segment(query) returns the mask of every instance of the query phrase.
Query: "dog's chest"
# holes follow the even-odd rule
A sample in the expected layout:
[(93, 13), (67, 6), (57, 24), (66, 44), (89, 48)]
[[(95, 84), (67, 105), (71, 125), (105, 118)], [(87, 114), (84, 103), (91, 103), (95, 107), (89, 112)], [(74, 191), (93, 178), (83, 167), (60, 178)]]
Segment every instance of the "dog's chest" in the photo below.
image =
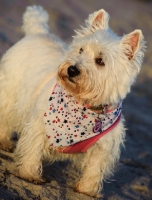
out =
[(66, 90), (61, 87), (61, 86), (56, 84), (52, 93), (49, 99), (49, 100), (44, 116), (44, 121), (46, 133), (46, 135), (48, 139), (51, 146), (68, 146), (74, 144), (92, 137), (97, 135), (108, 129), (117, 119), (121, 111), (120, 107), (110, 113), (105, 115), (105, 116), (97, 114), (81, 105), (72, 97), (68, 94)]

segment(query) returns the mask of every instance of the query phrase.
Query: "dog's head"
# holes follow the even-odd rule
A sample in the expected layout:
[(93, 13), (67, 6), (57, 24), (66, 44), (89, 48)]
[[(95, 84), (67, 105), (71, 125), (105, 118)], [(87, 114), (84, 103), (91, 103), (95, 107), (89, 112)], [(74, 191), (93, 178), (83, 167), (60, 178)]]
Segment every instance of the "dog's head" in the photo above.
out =
[(111, 30), (108, 25), (109, 17), (108, 13), (102, 9), (88, 16), (90, 17), (86, 21), (86, 25), (81, 30), (77, 30), (72, 43), (69, 48), (64, 62), (60, 66), (58, 72), (58, 79), (61, 85), (82, 104), (88, 104), (93, 106), (97, 106), (100, 104), (110, 104), (117, 103), (124, 98), (125, 98), (126, 94), (130, 91), (130, 87), (134, 81), (140, 69), (144, 55), (145, 44), (141, 30), (136, 30), (125, 36), (119, 37), (115, 34)]

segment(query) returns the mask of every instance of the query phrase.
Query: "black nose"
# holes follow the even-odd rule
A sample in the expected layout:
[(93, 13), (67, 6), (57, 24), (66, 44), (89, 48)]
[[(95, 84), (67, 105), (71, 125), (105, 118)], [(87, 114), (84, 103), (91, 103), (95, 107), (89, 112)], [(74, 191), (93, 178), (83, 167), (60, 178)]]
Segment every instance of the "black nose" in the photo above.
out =
[(79, 69), (75, 66), (72, 66), (68, 67), (68, 68), (67, 72), (69, 76), (70, 77), (75, 77), (79, 75), (80, 73)]

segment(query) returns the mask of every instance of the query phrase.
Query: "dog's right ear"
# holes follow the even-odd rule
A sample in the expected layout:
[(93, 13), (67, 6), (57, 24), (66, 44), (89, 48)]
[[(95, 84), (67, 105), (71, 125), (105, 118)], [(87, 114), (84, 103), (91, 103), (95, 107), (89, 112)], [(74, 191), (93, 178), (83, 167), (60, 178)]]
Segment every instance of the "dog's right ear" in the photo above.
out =
[(98, 30), (108, 29), (109, 25), (108, 27), (108, 24), (110, 16), (109, 15), (104, 9), (99, 9), (101, 10), (94, 12), (92, 15), (91, 13), (86, 21), (85, 19), (85, 26), (81, 26), (81, 30), (75, 30), (75, 31), (77, 35), (76, 36), (72, 36), (76, 39), (76, 38), (80, 38), (90, 34), (92, 34)]
[(86, 24), (87, 26), (91, 31), (92, 32), (94, 33), (96, 30), (103, 29), (108, 29), (109, 25), (108, 27), (108, 24), (110, 16), (109, 15), (104, 9), (100, 9), (102, 10), (97, 11), (90, 15), (89, 16), (87, 20), (86, 19)]

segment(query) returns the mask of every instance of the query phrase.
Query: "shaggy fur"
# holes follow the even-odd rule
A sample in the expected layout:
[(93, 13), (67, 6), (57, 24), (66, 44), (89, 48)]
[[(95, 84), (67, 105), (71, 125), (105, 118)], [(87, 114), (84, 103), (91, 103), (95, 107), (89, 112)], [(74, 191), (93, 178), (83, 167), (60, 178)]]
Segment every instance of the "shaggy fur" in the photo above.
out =
[[(109, 16), (107, 12), (102, 9), (90, 15), (84, 27), (77, 31), (72, 43), (68, 48), (60, 39), (49, 32), (48, 21), (48, 14), (39, 6), (28, 7), (23, 17), (23, 29), (25, 33), (25, 37), (7, 51), (7, 53), (3, 56), (0, 67), (0, 148), (7, 150), (12, 148), (13, 144), (10, 139), (12, 132), (17, 131), (20, 135), (15, 152), (15, 156), (17, 169), (17, 174), (21, 177), (30, 181), (41, 181), (42, 171), (42, 159), (48, 159), (52, 161), (70, 158), (75, 159), (80, 154), (72, 155), (60, 153), (51, 148), (47, 140), (44, 126), (43, 117), (46, 107), (48, 99), (57, 80), (81, 105), (90, 105), (95, 107), (101, 104), (108, 104), (110, 109), (115, 108), (126, 96), (138, 73), (139, 73), (144, 55), (144, 42), (142, 33), (139, 29), (123, 37), (119, 37), (112, 32), (108, 25)], [(120, 156), (120, 148), (124, 141), (125, 135), (125, 130), (122, 117), (117, 126), (110, 132), (100, 139), (83, 154), (82, 168), (82, 175), (79, 182), (75, 185), (75, 191), (96, 197), (100, 196), (104, 180), (113, 174), (114, 167)], [(71, 65), (79, 71), (79, 75), (69, 77), (68, 70)]]

